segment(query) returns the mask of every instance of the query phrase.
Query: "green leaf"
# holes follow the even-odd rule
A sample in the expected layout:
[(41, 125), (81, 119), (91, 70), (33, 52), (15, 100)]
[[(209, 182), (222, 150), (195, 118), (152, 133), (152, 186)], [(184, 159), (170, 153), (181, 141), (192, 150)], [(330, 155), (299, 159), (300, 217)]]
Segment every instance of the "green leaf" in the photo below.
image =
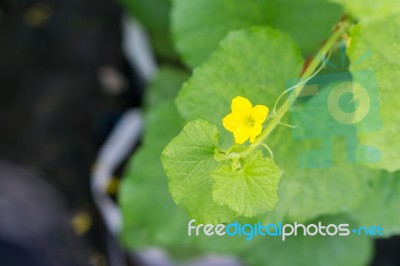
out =
[(188, 240), (179, 237), (189, 218), (183, 210), (175, 205), (168, 191), (168, 180), (163, 170), (160, 158), (163, 149), (173, 137), (177, 135), (182, 128), (181, 119), (172, 100), (174, 93), (179, 89), (183, 74), (175, 69), (163, 67), (146, 91), (146, 99), (150, 106), (145, 115), (145, 132), (141, 145), (133, 155), (124, 173), (124, 177), (118, 195), (123, 217), (123, 228), (121, 236), (122, 242), (127, 246), (134, 249), (157, 245), (166, 246), (173, 252), (176, 245), (177, 249)]
[[(170, 139), (178, 133), (181, 126), (181, 122), (178, 114), (172, 102), (155, 108), (148, 113), (145, 118), (146, 126), (145, 133), (145, 138), (142, 145), (129, 162), (119, 193), (119, 202), (121, 206), (123, 218), (123, 229), (121, 237), (124, 244), (135, 249), (154, 245), (155, 242), (159, 245), (173, 245), (181, 233), (182, 228), (186, 227), (186, 221), (188, 218), (183, 210), (177, 208), (170, 195), (167, 188), (167, 179), (162, 168), (160, 159), (161, 152)], [(161, 127), (163, 134), (160, 134)]]
[(258, 0), (245, 1), (229, 0), (175, 0), (172, 12), (172, 29), (177, 49), (180, 53), (185, 61), (189, 66), (193, 67), (198, 65), (208, 58), (212, 51), (217, 48), (219, 42), (226, 36), (229, 31), (242, 29), (256, 25), (266, 25), (270, 16), (270, 12), (272, 11), (270, 1)]
[[(296, 236), (290, 237), (283, 241), (278, 237), (270, 237), (258, 239), (258, 244), (244, 254), (244, 259), (246, 265), (259, 266), (301, 265), (302, 266), (360, 266), (367, 265), (372, 256), (373, 244), (370, 238), (362, 236), (353, 236), (355, 235), (326, 237), (322, 236), (303, 236), (301, 233)], [(311, 223), (316, 224), (321, 221), (324, 225), (329, 224), (352, 223), (346, 218), (336, 217), (321, 217)]]
[(283, 170), (284, 174), (280, 181), (278, 193), (279, 201), (274, 212), (266, 215), (276, 219), (286, 219), (290, 221), (308, 221), (322, 215), (332, 215), (344, 212), (350, 212), (361, 204), (365, 195), (369, 190), (369, 181), (377, 177), (377, 172), (356, 164), (354, 156), (357, 145), (357, 131), (354, 125), (348, 125), (342, 124), (332, 118), (328, 108), (328, 98), (336, 82), (341, 82), (340, 77), (333, 75), (328, 75), (315, 83), (309, 82), (310, 86), (320, 83), (325, 84), (317, 95), (302, 104), (297, 104), (290, 113), (291, 119), (290, 123), (298, 127), (291, 129), (279, 127), (268, 137), (267, 142), (274, 152), (274, 157), (277, 163)]
[(212, 191), (213, 198), (216, 203), (222, 205), (226, 205), (240, 215), (247, 217), (252, 217), (256, 215), (273, 209), (278, 201), (277, 191), (278, 183), (282, 173), (273, 160), (264, 158), (261, 152), (257, 151), (245, 158), (241, 159), (241, 165), (239, 169), (233, 169), (230, 163), (226, 163), (222, 164), (212, 173), (212, 177), (215, 182)]
[(172, 15), (173, 20), (172, 27), (176, 47), (187, 64), (192, 67), (198, 66), (207, 59), (229, 32), (249, 28), (253, 26), (265, 26), (269, 25), (289, 33), (298, 43), (304, 54), (308, 55), (315, 51), (324, 39), (329, 36), (332, 27), (339, 19), (342, 13), (339, 6), (323, 0), (299, 0), (295, 1), (285, 0), (274, 1), (260, 0), (241, 1), (237, 0), (175, 0)]
[(398, 0), (382, 0), (378, 1), (374, 0), (329, 0), (332, 2), (337, 3), (343, 5), (346, 11), (358, 19), (362, 21), (371, 21), (376, 19), (383, 18), (394, 13), (399, 10), (400, 6)]
[(176, 59), (176, 54), (172, 44), (171, 36), (170, 31), (170, 20), (169, 15), (171, 7), (171, 0), (120, 0), (122, 4), (128, 12), (130, 14), (136, 18), (146, 27), (149, 32), (155, 49), (158, 54), (162, 57), (166, 59)]
[(400, 14), (393, 16), (365, 25), (359, 25), (352, 33), (352, 40), (348, 52), (349, 57), (351, 61), (350, 69), (355, 82), (365, 87), (377, 81), (377, 95), (371, 93), (369, 96), (371, 103), (369, 112), (382, 119), (381, 128), (372, 128), (380, 124), (374, 121), (369, 122), (370, 130), (364, 130), (359, 134), (361, 143), (367, 147), (369, 147), (361, 157), (368, 158), (372, 156), (378, 157), (376, 162), (367, 163), (370, 167), (388, 170), (392, 172), (400, 169), (400, 158), (399, 154), (400, 146), (400, 115), (397, 111), (399, 108), (400, 97), (397, 89), (400, 82), (400, 46), (396, 44), (400, 41)]
[(175, 68), (170, 66), (162, 66), (159, 70), (156, 76), (150, 83), (146, 89), (146, 93), (145, 97), (146, 107), (151, 108), (170, 100), (174, 99), (184, 81), (188, 79), (189, 75), (188, 73), (180, 69)]
[(191, 218), (187, 215), (186, 211), (175, 204), (168, 190), (168, 179), (164, 172), (160, 159), (161, 152), (171, 139), (178, 134), (181, 127), (181, 122), (173, 102), (167, 102), (151, 109), (146, 115), (145, 120), (146, 124), (144, 141), (138, 151), (134, 153), (125, 172), (123, 181), (118, 194), (118, 201), (121, 207), (123, 218), (123, 229), (120, 237), (123, 244), (133, 250), (138, 250), (155, 246), (164, 248), (177, 258), (191, 258), (205, 253), (222, 254), (234, 254), (248, 248), (252, 243), (242, 238), (233, 239), (226, 237), (206, 236), (204, 235), (197, 237), (187, 235), (187, 225)]
[(320, 46), (330, 35), (333, 27), (340, 19), (343, 14), (342, 8), (338, 5), (330, 3), (328, 0), (298, 0), (294, 1), (290, 0), (278, 0), (276, 3), (276, 15), (271, 25), (272, 26), (287, 33), (291, 36), (301, 49), (304, 55), (308, 56), (316, 52)]
[(371, 188), (369, 192), (365, 194), (365, 199), (356, 210), (350, 214), (360, 225), (371, 226), (375, 226), (380, 225), (383, 229), (384, 237), (387, 237), (400, 234), (400, 172), (398, 172), (391, 174), (383, 170), (381, 176), (370, 183)]
[[(170, 139), (178, 133), (181, 127), (181, 122), (173, 102), (172, 102), (153, 108), (145, 117), (145, 126), (146, 126), (143, 143), (137, 152), (134, 153), (125, 172), (124, 178), (118, 195), (123, 217), (123, 229), (121, 237), (124, 244), (135, 249), (154, 245), (155, 242), (159, 245), (172, 245), (178, 240), (173, 236), (181, 234), (181, 231), (186, 225), (188, 218), (184, 211), (176, 207), (168, 191), (167, 177), (165, 175), (159, 158), (163, 149)], [(162, 128), (162, 134), (160, 134), (160, 128)]]
[[(243, 96), (249, 99), (254, 104), (262, 104), (272, 107), (279, 94), (284, 90), (286, 81), (299, 76), (303, 62), (300, 53), (288, 36), (276, 30), (269, 28), (254, 28), (250, 30), (245, 30), (232, 33), (223, 41), (217, 51), (201, 66), (195, 69), (193, 75), (183, 86), (176, 101), (178, 109), (185, 120), (189, 121), (200, 118), (205, 119), (218, 126), (222, 133), (221, 140), (226, 145), (228, 133), (222, 127), (222, 118), (230, 112), (231, 100), (237, 96)], [(233, 138), (229, 134), (228, 141), (232, 144)]]
[(212, 182), (210, 173), (216, 169), (218, 164), (214, 158), (214, 154), (217, 148), (218, 142), (218, 131), (216, 127), (203, 120), (196, 120), (188, 123), (183, 129), (182, 132), (169, 143), (162, 153), (162, 159), (163, 165), (169, 179), (169, 188), (175, 202), (187, 210), (190, 216), (195, 219), (200, 223), (209, 223), (214, 224), (231, 221), (234, 217), (234, 213), (228, 208), (215, 204), (212, 198)]

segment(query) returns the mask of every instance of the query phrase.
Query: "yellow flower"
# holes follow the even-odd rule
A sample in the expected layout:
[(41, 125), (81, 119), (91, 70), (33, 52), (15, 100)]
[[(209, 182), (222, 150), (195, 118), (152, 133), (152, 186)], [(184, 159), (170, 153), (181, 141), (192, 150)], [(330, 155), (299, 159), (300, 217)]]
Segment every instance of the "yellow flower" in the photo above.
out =
[(254, 143), (256, 137), (261, 134), (262, 129), (262, 125), (266, 119), (269, 111), (268, 107), (261, 105), (257, 105), (253, 107), (250, 101), (244, 97), (238, 96), (233, 99), (231, 106), (232, 112), (223, 118), (223, 126), (229, 131), (233, 133), (236, 144), (242, 144), (249, 139), (251, 143)]

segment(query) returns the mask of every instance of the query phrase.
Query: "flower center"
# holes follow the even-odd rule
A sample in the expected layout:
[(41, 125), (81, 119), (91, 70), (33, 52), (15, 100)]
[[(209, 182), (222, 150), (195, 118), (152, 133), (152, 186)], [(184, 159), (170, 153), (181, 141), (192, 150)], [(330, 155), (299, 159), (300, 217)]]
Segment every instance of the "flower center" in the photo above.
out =
[(248, 119), (247, 123), (249, 127), (253, 127), (255, 123), (255, 120), (251, 115)]

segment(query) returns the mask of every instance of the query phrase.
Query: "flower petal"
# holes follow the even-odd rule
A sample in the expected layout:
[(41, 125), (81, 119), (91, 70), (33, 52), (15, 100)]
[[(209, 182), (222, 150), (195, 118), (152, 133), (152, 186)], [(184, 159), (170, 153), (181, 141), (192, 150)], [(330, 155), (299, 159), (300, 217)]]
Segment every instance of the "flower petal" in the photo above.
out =
[(257, 105), (251, 109), (251, 115), (254, 119), (256, 123), (257, 124), (261, 124), (266, 120), (269, 110), (269, 108), (263, 105)]
[(250, 136), (251, 128), (250, 128), (246, 126), (241, 126), (237, 128), (236, 128), (233, 133), (235, 139), (235, 143), (239, 144), (243, 144)]
[(240, 117), (247, 117), (251, 115), (252, 105), (250, 101), (244, 97), (238, 96), (239, 97), (235, 97), (232, 101), (231, 107), (232, 109), (232, 113)]
[(242, 125), (243, 125), (243, 119), (241, 119), (232, 113), (229, 114), (223, 118), (223, 124), (224, 128), (231, 132), (234, 132), (235, 129)]
[(262, 131), (262, 127), (261, 123), (257, 123), (251, 128), (250, 135), (250, 142), (253, 143), (255, 142), (256, 137), (260, 135)]

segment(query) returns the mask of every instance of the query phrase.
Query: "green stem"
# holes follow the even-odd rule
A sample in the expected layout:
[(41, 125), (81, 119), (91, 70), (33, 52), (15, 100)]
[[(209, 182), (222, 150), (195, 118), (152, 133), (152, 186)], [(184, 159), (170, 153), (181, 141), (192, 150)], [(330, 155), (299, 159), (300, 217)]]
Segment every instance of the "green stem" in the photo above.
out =
[[(305, 86), (307, 84), (303, 84), (298, 86), (293, 90), (294, 92), (282, 105), (277, 111), (275, 115), (271, 119), (264, 130), (261, 134), (257, 139), (255, 143), (249, 146), (244, 152), (245, 155), (249, 154), (265, 141), (265, 140), (275, 128), (281, 121), (284, 116), (292, 105)], [(338, 25), (339, 26), (337, 30), (331, 36), (322, 47), (317, 54), (312, 60), (306, 69), (300, 77), (300, 81), (304, 80), (312, 76), (321, 62), (321, 59), (331, 50), (341, 37), (344, 32), (348, 29), (349, 25), (350, 24), (345, 21)]]

